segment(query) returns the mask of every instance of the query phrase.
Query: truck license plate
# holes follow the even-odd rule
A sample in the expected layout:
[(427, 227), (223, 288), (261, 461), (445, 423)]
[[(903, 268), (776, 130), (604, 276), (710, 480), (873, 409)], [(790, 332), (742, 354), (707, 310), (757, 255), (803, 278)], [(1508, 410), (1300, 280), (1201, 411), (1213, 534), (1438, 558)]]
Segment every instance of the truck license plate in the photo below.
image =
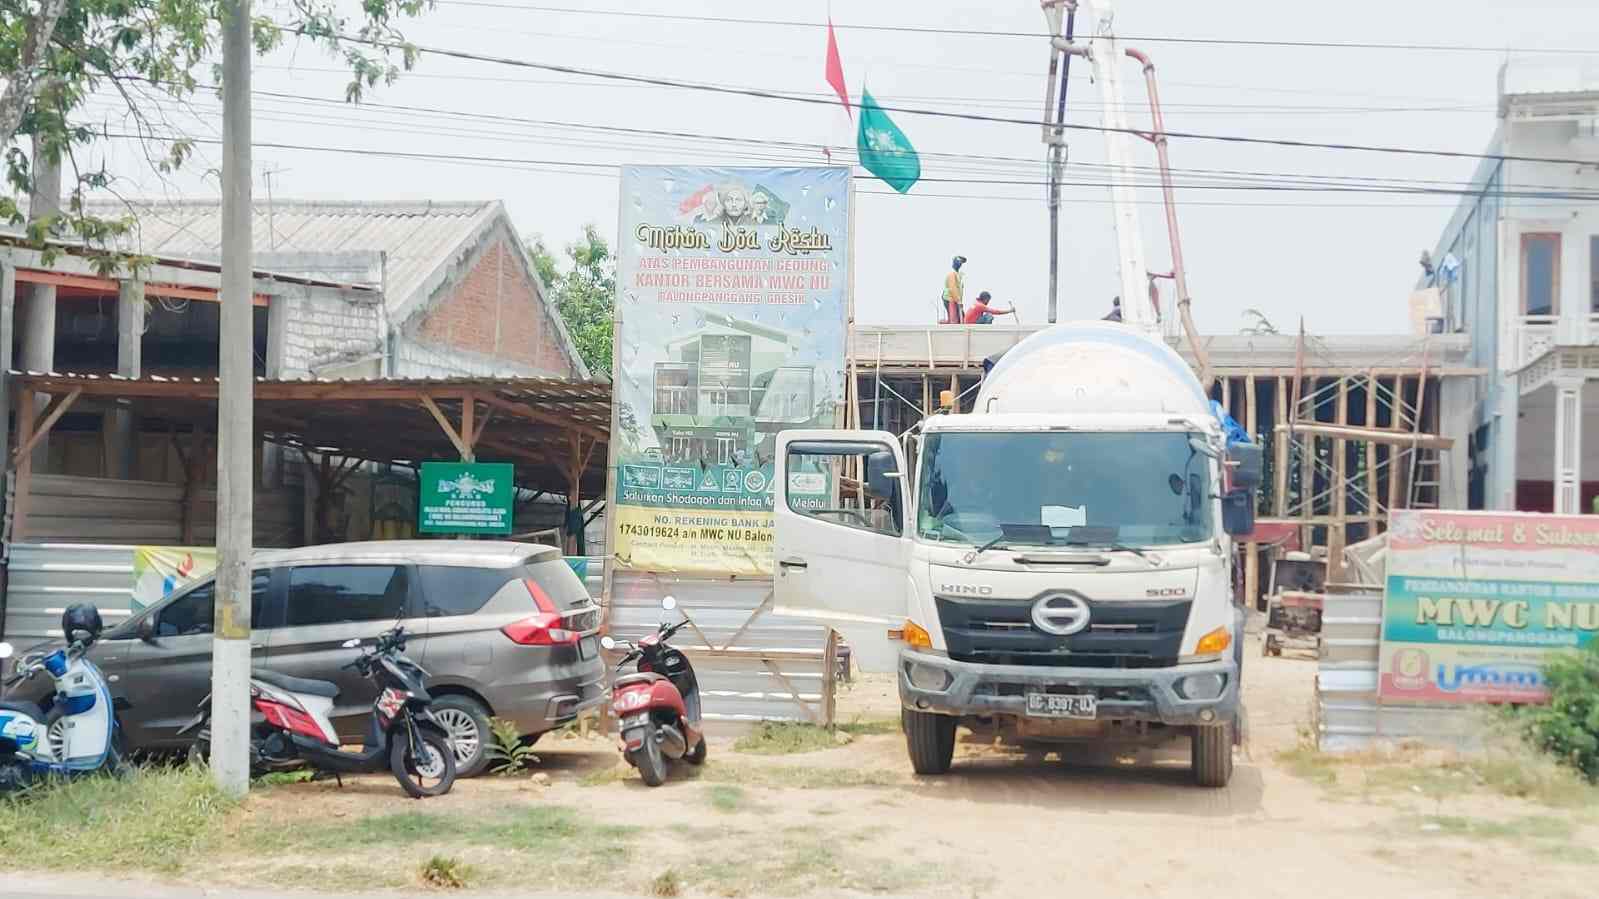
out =
[(1031, 716), (1060, 718), (1093, 719), (1097, 717), (1097, 696), (1081, 694), (1053, 694), (1030, 692), (1027, 696), (1026, 713)]

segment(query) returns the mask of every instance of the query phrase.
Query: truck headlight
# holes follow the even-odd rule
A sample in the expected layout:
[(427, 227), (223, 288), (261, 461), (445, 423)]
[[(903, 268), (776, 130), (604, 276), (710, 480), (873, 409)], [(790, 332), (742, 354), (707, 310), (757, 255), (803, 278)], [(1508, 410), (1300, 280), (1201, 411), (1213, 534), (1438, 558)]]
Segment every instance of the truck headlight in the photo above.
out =
[(1225, 675), (1218, 673), (1209, 673), (1187, 676), (1178, 681), (1176, 685), (1178, 692), (1185, 698), (1190, 700), (1207, 701), (1219, 698), (1225, 686), (1226, 680)]
[(913, 686), (918, 689), (932, 691), (943, 691), (948, 687), (951, 681), (950, 675), (943, 669), (917, 662), (907, 665), (907, 676)]

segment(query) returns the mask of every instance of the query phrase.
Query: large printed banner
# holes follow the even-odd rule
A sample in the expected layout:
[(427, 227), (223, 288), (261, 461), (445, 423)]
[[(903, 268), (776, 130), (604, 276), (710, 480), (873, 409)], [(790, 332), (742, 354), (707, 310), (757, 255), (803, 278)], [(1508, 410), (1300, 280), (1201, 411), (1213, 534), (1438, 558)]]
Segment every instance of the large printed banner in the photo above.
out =
[[(711, 574), (770, 575), (772, 568), (772, 473), (776, 434), (783, 429), (835, 426), (843, 404), (849, 271), (849, 170), (845, 168), (737, 168), (623, 167), (617, 265), (618, 332), (614, 376), (613, 450), (616, 503), (609, 515), (617, 562), (635, 570)], [(831, 485), (819, 478), (819, 498)]]
[(1379, 666), (1379, 698), (1386, 703), (1541, 702), (1549, 697), (1541, 669), (1552, 653), (1583, 647), (1599, 632), (1599, 517), (1408, 510), (1393, 512)]
[(133, 555), (133, 583), (131, 607), (134, 612), (152, 605), (181, 588), (213, 573), (217, 563), (215, 547), (136, 546)]

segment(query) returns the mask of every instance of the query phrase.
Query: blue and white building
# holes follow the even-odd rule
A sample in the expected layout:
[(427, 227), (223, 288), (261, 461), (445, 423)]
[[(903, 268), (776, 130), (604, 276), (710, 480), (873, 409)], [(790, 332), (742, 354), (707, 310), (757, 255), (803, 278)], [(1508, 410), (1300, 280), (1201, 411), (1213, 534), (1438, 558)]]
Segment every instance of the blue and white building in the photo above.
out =
[(1438, 315), (1445, 331), (1470, 335), (1470, 365), (1486, 371), (1475, 383), (1469, 452), (1468, 506), (1480, 509), (1570, 512), (1588, 511), (1599, 486), (1599, 385), (1586, 386), (1599, 378), (1599, 61), (1575, 61), (1552, 64), (1511, 61), (1500, 70), (1497, 129), (1466, 195), (1431, 253), (1437, 272), (1419, 286), (1440, 288)]

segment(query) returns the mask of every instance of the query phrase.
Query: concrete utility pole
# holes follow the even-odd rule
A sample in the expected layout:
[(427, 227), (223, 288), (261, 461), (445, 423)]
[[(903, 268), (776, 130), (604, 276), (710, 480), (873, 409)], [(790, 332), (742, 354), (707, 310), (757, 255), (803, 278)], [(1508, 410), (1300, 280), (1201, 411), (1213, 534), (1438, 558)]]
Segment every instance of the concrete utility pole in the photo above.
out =
[[(19, 304), (21, 312), (20, 331), (21, 337), (20, 369), (47, 372), (54, 371), (54, 350), (56, 326), (57, 289), (54, 285), (35, 284), (28, 287), (24, 302)], [(29, 204), (28, 221), (32, 223), (58, 214), (60, 210), (61, 182), (60, 160), (50, 155), (36, 134), (32, 141), (31, 161), (33, 181)], [(32, 456), (36, 471), (43, 471), (48, 457), (48, 435), (36, 442)], [(52, 89), (48, 83), (41, 92), (41, 98)]]
[(251, 630), (250, 557), (253, 539), (253, 385), (251, 179), (251, 0), (229, 0), (223, 7), (223, 59), (224, 121), (222, 263), (217, 469), (218, 473), (216, 537), (218, 560), (215, 596), (212, 680), (211, 764), (218, 787), (231, 796), (242, 796), (248, 791), (250, 708), (248, 684), (251, 664)]

